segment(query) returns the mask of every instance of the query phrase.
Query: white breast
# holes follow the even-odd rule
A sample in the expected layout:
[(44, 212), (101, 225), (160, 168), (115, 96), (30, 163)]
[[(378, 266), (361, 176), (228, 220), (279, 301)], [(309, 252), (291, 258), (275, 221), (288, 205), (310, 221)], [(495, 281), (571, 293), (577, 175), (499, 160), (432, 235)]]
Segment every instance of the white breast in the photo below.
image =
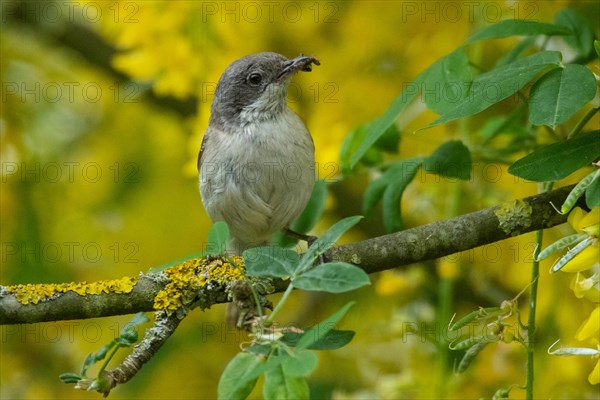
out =
[(226, 134), (210, 135), (211, 139), (204, 148), (200, 178), (200, 189), (204, 205), (212, 220), (223, 220), (228, 223), (231, 233), (238, 241), (246, 245), (268, 241), (271, 235), (291, 223), (303, 210), (310, 196), (315, 179), (314, 148), (310, 135), (299, 117), (286, 106), (276, 118), (252, 123), (251, 115), (245, 115), (246, 123), (239, 134)]

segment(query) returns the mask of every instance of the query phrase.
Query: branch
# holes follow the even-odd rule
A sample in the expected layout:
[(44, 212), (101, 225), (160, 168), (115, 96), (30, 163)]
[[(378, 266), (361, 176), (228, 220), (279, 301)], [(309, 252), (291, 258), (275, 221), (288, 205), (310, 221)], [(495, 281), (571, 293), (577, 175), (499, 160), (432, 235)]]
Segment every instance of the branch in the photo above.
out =
[(170, 315), (164, 312), (157, 312), (154, 326), (147, 331), (143, 340), (135, 346), (132, 353), (128, 355), (125, 359), (116, 369), (104, 372), (102, 377), (105, 384), (101, 391), (106, 398), (111, 390), (120, 384), (124, 384), (133, 378), (142, 367), (146, 363), (154, 356), (162, 346), (175, 331), (182, 319), (174, 314)]
[[(491, 243), (536, 230), (548, 228), (566, 222), (567, 215), (558, 214), (551, 204), (562, 204), (572, 188), (568, 186), (549, 192), (478, 211), (447, 220), (417, 227), (400, 232), (354, 243), (333, 247), (328, 254), (328, 259), (354, 263), (370, 273), (437, 258)], [(37, 304), (21, 304), (14, 293), (9, 293), (9, 287), (0, 286), (0, 325), (31, 323), (60, 320), (83, 319), (135, 313), (142, 311), (156, 311), (155, 304), (159, 293), (173, 284), (174, 277), (168, 277), (163, 273), (141, 274), (129, 291), (112, 291), (119, 281), (102, 281), (94, 283), (103, 293), (79, 295), (75, 289), (59, 292), (53, 291), (50, 296), (38, 300)], [(208, 278), (213, 284), (197, 287), (194, 293), (193, 305), (204, 309), (216, 304), (231, 301), (227, 283), (227, 273), (220, 277), (212, 272)], [(288, 284), (283, 281), (274, 279), (267, 293), (282, 292)], [(33, 291), (40, 285), (29, 285)], [(205, 266), (211, 272), (215, 267)]]
[[(567, 186), (559, 189), (523, 199), (505, 203), (501, 205), (462, 215), (454, 218), (417, 227), (399, 232), (333, 248), (328, 255), (334, 260), (349, 262), (361, 267), (369, 274), (421, 261), (435, 259), (541, 229), (549, 228), (566, 222), (568, 216), (559, 214), (552, 205), (561, 205), (574, 186)], [(584, 208), (583, 198), (577, 204)]]

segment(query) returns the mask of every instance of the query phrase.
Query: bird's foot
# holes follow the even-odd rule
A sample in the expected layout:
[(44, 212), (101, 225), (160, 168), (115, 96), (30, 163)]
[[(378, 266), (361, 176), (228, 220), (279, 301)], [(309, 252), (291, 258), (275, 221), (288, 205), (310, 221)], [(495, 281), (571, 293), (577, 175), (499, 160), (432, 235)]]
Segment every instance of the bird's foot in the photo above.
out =
[[(309, 235), (301, 233), (294, 231), (287, 227), (284, 229), (284, 233), (289, 236), (298, 240), (302, 240), (306, 242), (309, 248), (318, 240), (318, 237), (313, 235)], [(319, 265), (328, 262), (328, 260), (325, 253), (321, 253), (317, 259), (315, 265)]]

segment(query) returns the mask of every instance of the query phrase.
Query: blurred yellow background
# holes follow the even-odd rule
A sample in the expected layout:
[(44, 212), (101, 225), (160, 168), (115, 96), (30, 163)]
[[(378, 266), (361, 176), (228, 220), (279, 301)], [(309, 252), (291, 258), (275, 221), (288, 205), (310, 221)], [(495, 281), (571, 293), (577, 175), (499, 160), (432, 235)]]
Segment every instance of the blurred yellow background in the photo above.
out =
[[(171, 1), (87, 1), (65, 2), (2, 2), (1, 54), (2, 94), (0, 128), (2, 168), (1, 203), (1, 284), (102, 280), (133, 274), (201, 250), (211, 223), (203, 209), (197, 189), (196, 156), (208, 119), (213, 90), (222, 71), (233, 60), (258, 51), (275, 51), (293, 58), (301, 53), (316, 56), (322, 65), (293, 79), (289, 103), (303, 119), (314, 137), (320, 177), (331, 182), (325, 215), (315, 231), (316, 235), (341, 217), (360, 213), (361, 196), (370, 173), (363, 171), (342, 182), (338, 155), (343, 139), (353, 128), (382, 114), (404, 87), (430, 64), (455, 49), (477, 28), (514, 17), (550, 23), (557, 11), (569, 5), (588, 17), (598, 35), (598, 5), (591, 1), (495, 1), (455, 2), (433, 1), (275, 1), (271, 2)], [(354, 342), (340, 351), (321, 353), (319, 368), (309, 381), (314, 398), (432, 398), (439, 395), (436, 343), (441, 341), (435, 318), (438, 274), (434, 262), (372, 276), (374, 286), (339, 296), (295, 293), (284, 318), (306, 327), (325, 317), (350, 298), (359, 299), (340, 327), (358, 331)], [(79, 392), (57, 380), (61, 372), (78, 371), (86, 355), (112, 339), (129, 316), (102, 319), (1, 327), (0, 398), (97, 398), (99, 394)], [(245, 338), (224, 328), (224, 305), (203, 312), (195, 309), (161, 351), (131, 382), (111, 392), (111, 398), (215, 398), (218, 377)], [(542, 264), (539, 294), (536, 396), (542, 398), (597, 398), (599, 392), (586, 381), (593, 359), (549, 357), (545, 349), (558, 338), (567, 343), (590, 310), (583, 310), (568, 288), (570, 276), (546, 274), (550, 264)], [(512, 298), (528, 284), (534, 238), (531, 234), (449, 257), (442, 263), (459, 265), (454, 311), (459, 315)], [(510, 177), (505, 166), (476, 164), (471, 182), (458, 183), (426, 175), (417, 176), (403, 198), (403, 215), (409, 227), (448, 217), (448, 198), (459, 185), (462, 195), (460, 214), (537, 193), (537, 185)], [(491, 397), (496, 389), (524, 382), (525, 351), (517, 345), (493, 344), (483, 351), (466, 374), (446, 376), (445, 394), (449, 398)], [(420, 103), (407, 112), (399, 154), (389, 159), (427, 155), (446, 140), (457, 137), (455, 123), (412, 134), (436, 117)], [(517, 41), (513, 38), (477, 45), (469, 51), (486, 68)], [(348, 242), (384, 234), (379, 210), (343, 238)], [(430, 337), (402, 336), (410, 324), (426, 324)], [(548, 243), (571, 229), (561, 225), (547, 234)], [(514, 389), (513, 396), (521, 398), (524, 392)]]

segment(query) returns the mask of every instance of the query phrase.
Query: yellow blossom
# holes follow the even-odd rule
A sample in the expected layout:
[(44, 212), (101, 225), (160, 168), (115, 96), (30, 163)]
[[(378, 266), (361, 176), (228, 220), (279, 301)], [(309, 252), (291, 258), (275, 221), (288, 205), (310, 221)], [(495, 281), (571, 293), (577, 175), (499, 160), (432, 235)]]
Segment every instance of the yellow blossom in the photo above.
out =
[(576, 339), (582, 341), (591, 338), (597, 338), (600, 333), (600, 306), (597, 306), (592, 312), (589, 317), (581, 326), (576, 334)]
[(376, 283), (375, 288), (376, 292), (381, 295), (391, 295), (396, 293), (401, 292), (409, 288), (410, 284), (404, 274), (392, 271), (383, 271), (380, 276)]
[(596, 240), (595, 242), (576, 255), (576, 256), (562, 267), (561, 271), (569, 273), (574, 273), (587, 270), (591, 268), (596, 264), (600, 263), (600, 243)]
[(597, 207), (588, 212), (583, 211), (580, 207), (575, 207), (569, 215), (568, 220), (569, 224), (577, 231), (581, 233), (586, 233), (592, 236), (598, 236), (598, 232), (600, 224), (600, 207)]
[(594, 385), (600, 383), (600, 359), (596, 364), (593, 370), (588, 377), (589, 382)]
[(587, 278), (579, 272), (577, 273), (571, 282), (570, 287), (574, 293), (577, 298), (585, 298), (595, 303), (600, 303), (600, 291), (597, 287), (598, 281), (598, 276), (594, 275), (591, 277)]
[(598, 236), (600, 224), (600, 208), (595, 208), (588, 212), (583, 211), (581, 208), (577, 207), (569, 214), (568, 222), (577, 232), (589, 235), (591, 240), (591, 244), (577, 254), (561, 268), (561, 272), (574, 273), (590, 269), (595, 265), (600, 263), (600, 243), (598, 240)]
[(452, 279), (456, 277), (458, 273), (458, 268), (459, 264), (456, 262), (452, 262), (444, 258), (439, 263), (437, 268), (438, 274), (441, 278)]

